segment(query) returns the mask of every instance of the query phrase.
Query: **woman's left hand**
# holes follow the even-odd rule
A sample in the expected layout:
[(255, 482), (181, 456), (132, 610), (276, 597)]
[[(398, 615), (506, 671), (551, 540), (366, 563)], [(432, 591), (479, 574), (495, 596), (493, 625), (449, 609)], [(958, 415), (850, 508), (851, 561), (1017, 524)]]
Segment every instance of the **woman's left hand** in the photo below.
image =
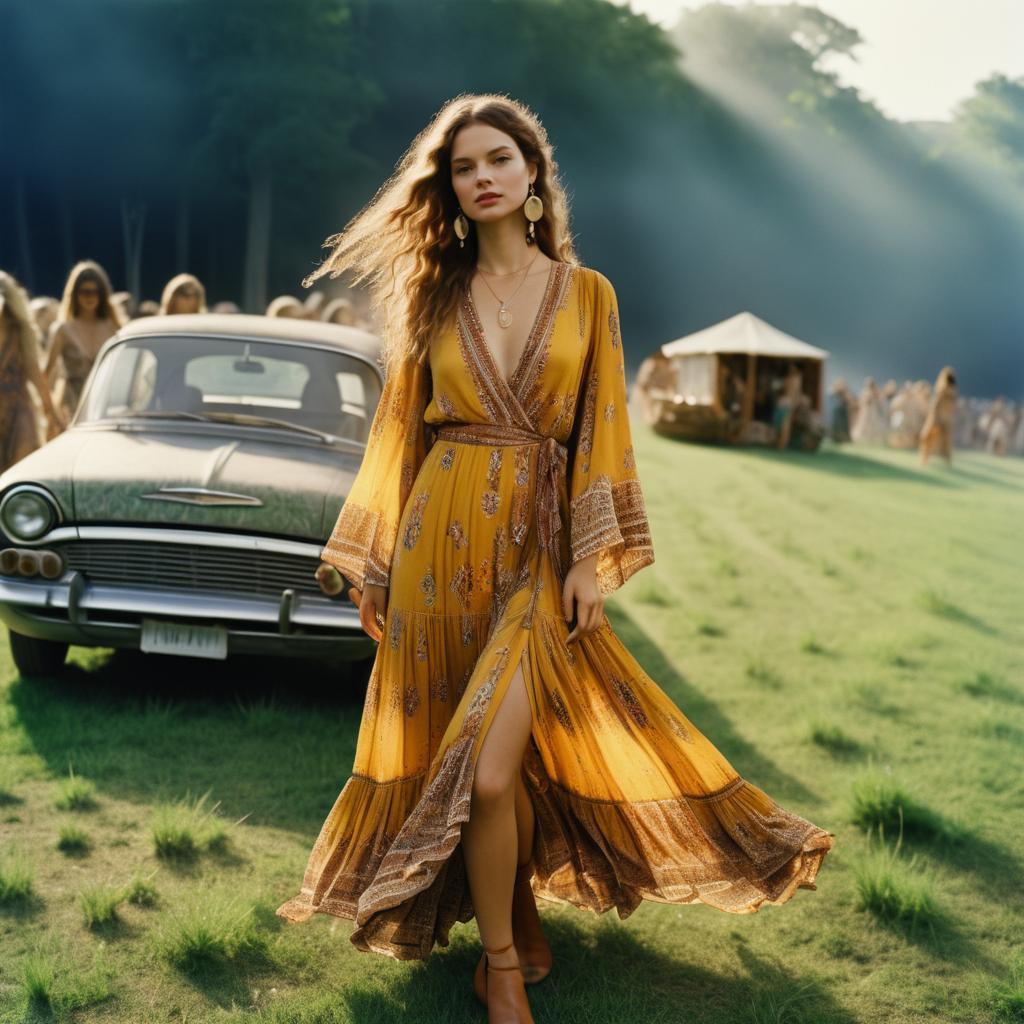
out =
[(571, 622), (574, 604), (577, 622), (567, 638), (567, 643), (573, 643), (581, 636), (594, 632), (601, 625), (603, 618), (603, 596), (598, 586), (596, 574), (597, 553), (580, 560), (573, 565), (567, 574), (563, 589), (563, 612), (567, 622)]

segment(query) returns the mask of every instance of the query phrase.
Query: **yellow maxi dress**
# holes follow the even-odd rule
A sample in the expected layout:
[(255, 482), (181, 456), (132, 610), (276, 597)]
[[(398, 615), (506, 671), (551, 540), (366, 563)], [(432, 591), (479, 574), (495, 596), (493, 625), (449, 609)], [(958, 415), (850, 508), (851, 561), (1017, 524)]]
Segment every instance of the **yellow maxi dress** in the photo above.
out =
[(447, 945), (450, 926), (474, 916), (460, 843), (462, 825), (469, 817), (474, 766), (484, 738), (518, 664), (522, 663), (534, 720), (522, 771), (536, 814), (532, 886), (536, 896), (626, 918), (643, 899), (682, 904), (701, 902), (731, 913), (754, 913), (764, 903), (782, 904), (813, 881), (835, 835), (784, 809), (738, 773), (631, 656), (607, 622), (567, 647), (561, 580), (571, 563), (596, 552), (599, 589), (609, 594), (655, 557), (631, 442), (616, 294), (606, 276), (592, 269), (554, 261), (534, 324), (511, 380), (503, 379), (493, 360), (470, 292), (462, 295), (452, 324), (436, 333), (424, 364), (410, 360), (387, 375), (364, 460), (321, 557), (361, 588), (366, 580), (390, 585), (384, 633), (369, 679), (353, 770), (322, 826), (308, 861), (300, 892), (276, 910), (286, 920), (305, 921), (318, 911), (355, 920), (351, 940), (357, 947), (404, 959), (425, 958), (436, 944)]

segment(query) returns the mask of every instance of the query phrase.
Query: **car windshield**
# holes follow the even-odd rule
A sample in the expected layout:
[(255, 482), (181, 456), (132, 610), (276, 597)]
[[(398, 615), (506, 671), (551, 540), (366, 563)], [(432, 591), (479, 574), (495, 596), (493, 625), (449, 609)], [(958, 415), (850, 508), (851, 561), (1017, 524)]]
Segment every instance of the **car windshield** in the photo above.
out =
[(319, 433), (365, 444), (380, 394), (379, 378), (372, 364), (344, 352), (292, 343), (224, 338), (151, 337), (134, 339), (114, 346), (106, 353), (83, 399), (76, 423), (125, 418), (207, 420), (255, 426), (272, 426), (312, 435)]

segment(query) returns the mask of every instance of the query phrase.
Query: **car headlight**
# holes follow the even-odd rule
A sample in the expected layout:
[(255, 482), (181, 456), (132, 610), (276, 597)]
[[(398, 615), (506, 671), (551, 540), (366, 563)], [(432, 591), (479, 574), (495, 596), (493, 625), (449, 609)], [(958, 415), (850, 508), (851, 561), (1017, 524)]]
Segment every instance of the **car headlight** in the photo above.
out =
[(58, 513), (51, 499), (41, 490), (25, 488), (12, 491), (0, 503), (0, 520), (4, 533), (14, 540), (28, 541), (38, 538), (48, 532), (58, 519)]

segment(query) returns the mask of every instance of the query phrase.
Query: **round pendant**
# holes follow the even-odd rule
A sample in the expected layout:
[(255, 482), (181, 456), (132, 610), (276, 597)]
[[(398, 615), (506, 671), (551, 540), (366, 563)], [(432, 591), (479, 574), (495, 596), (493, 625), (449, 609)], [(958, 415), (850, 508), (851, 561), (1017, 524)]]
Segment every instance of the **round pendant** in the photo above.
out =
[(507, 328), (511, 325), (512, 319), (512, 315), (510, 311), (503, 307), (498, 309), (498, 323), (503, 328)]

